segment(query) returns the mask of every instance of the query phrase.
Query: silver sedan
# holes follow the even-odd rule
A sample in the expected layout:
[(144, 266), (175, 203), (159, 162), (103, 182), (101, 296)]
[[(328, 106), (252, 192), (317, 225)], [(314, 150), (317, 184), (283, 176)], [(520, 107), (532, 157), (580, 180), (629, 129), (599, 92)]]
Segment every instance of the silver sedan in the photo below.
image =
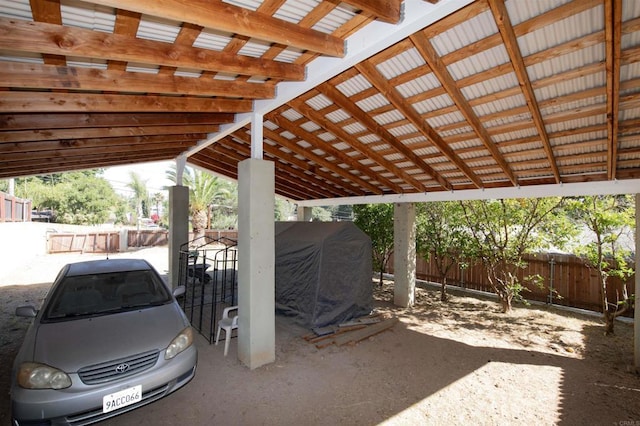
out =
[(194, 333), (175, 298), (185, 291), (180, 286), (172, 294), (153, 267), (147, 261), (135, 259), (112, 259), (67, 264), (59, 273), (40, 310), (32, 306), (17, 307), (16, 315), (34, 318), (14, 363), (11, 393), (13, 424), (85, 425), (111, 417), (160, 399), (188, 383), (194, 377), (197, 361), (197, 352), (193, 343)]

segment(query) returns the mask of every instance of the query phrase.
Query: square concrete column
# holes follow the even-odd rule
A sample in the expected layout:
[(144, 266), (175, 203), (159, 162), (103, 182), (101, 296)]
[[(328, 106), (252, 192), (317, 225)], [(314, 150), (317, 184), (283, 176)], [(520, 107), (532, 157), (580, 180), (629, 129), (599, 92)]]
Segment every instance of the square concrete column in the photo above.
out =
[(394, 203), (394, 304), (403, 307), (408, 307), (413, 306), (415, 299), (416, 251), (416, 241), (415, 206), (411, 203)]
[(185, 186), (174, 186), (169, 188), (169, 232), (168, 236), (169, 276), (169, 285), (172, 289), (178, 286), (180, 269), (179, 266), (180, 252), (180, 246), (188, 241), (189, 215), (189, 188)]
[(239, 204), (238, 233), (238, 306), (238, 356), (241, 362), (252, 369), (275, 361), (275, 226), (274, 222), (275, 184), (275, 175), (273, 162), (256, 159), (247, 159), (238, 164), (238, 200)]
[(303, 221), (308, 222), (312, 221), (312, 207), (308, 207), (298, 206), (297, 209), (297, 221)]

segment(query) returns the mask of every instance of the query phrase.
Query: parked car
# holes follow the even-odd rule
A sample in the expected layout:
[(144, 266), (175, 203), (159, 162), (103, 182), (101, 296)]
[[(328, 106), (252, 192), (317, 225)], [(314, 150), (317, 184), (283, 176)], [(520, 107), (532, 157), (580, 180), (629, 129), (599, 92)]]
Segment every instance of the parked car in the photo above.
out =
[(184, 287), (179, 287), (172, 293), (152, 266), (144, 259), (110, 259), (67, 264), (59, 273), (39, 311), (33, 306), (17, 307), (16, 315), (34, 318), (14, 363), (11, 391), (13, 425), (35, 424), (80, 425), (93, 423), (131, 410), (159, 399), (187, 384), (194, 376), (197, 363), (197, 350), (193, 343), (194, 332), (175, 298), (184, 293)]

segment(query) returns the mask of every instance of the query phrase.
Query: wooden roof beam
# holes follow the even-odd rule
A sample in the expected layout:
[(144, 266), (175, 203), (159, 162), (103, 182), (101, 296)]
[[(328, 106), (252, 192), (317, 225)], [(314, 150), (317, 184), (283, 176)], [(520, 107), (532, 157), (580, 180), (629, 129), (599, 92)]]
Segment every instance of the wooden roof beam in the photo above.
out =
[(212, 50), (137, 38), (118, 34), (111, 34), (79, 28), (43, 23), (4, 18), (0, 18), (0, 49), (19, 52), (42, 53), (157, 65), (162, 65), (212, 71), (276, 78), (293, 81), (304, 81), (304, 67), (300, 65), (224, 53)]
[(326, 83), (324, 83), (316, 88), (354, 118), (354, 119), (391, 146), (424, 172), (432, 177), (446, 190), (453, 190), (451, 184), (447, 181), (411, 149), (396, 138), (387, 130), (376, 122), (371, 116), (366, 113), (335, 87)]
[(114, 70), (102, 70), (91, 68), (30, 64), (11, 62), (0, 62), (0, 80), (3, 86), (13, 88), (46, 89), (67, 89), (71, 90), (146, 93), (201, 96), (218, 96), (238, 98), (273, 98), (275, 94), (275, 86), (268, 84), (196, 78), (168, 75), (152, 74)]
[[(60, 0), (51, 0), (47, 1), (43, 0), (29, 0), (33, 20), (39, 22), (43, 22), (58, 25), (62, 25), (62, 18), (60, 4)], [(42, 56), (45, 64), (54, 65), (59, 65), (63, 66), (66, 65), (66, 59), (64, 55), (48, 54), (43, 54)]]
[[(365, 191), (351, 184), (348, 177), (344, 175), (344, 171), (338, 168), (337, 169), (340, 173), (337, 178), (331, 174), (320, 169), (320, 166), (315, 166), (306, 161), (297, 158), (294, 153), (304, 157), (308, 155), (308, 151), (296, 144), (288, 141), (274, 132), (270, 132), (268, 138), (293, 152), (288, 153), (269, 143), (265, 143), (263, 147), (265, 152), (269, 153), (272, 156), (311, 173), (318, 176), (336, 187), (342, 188), (348, 193), (352, 195), (365, 195)], [(239, 131), (234, 133), (232, 136), (241, 140), (247, 144), (251, 144), (250, 135), (246, 132)], [(230, 138), (224, 138), (220, 142), (228, 142)], [(277, 140), (273, 139), (277, 136)]]
[(95, 127), (121, 127), (171, 125), (219, 125), (233, 122), (234, 114), (228, 113), (179, 113), (139, 113), (135, 114), (127, 113), (60, 113), (56, 114), (42, 113), (16, 114), (0, 114), (0, 129), (7, 130), (63, 129)]
[(395, 107), (402, 114), (428, 139), (474, 183), (479, 189), (483, 186), (482, 182), (471, 169), (457, 155), (434, 129), (426, 123), (415, 110), (412, 106), (408, 105), (396, 89), (388, 83), (369, 61), (364, 61), (355, 66), (360, 73), (368, 79), (370, 83), (378, 89)]
[[(380, 195), (383, 193), (382, 189), (368, 181), (363, 179), (357, 174), (351, 172), (348, 170), (357, 171), (360, 175), (369, 176), (374, 182), (379, 178), (376, 176), (371, 176), (369, 170), (353, 159), (336, 150), (314, 135), (297, 126), (285, 118), (275, 114), (269, 115), (269, 120), (274, 122), (281, 128), (290, 132), (308, 143), (312, 145), (312, 149), (304, 148), (294, 142), (287, 139), (281, 136), (277, 133), (266, 128), (264, 130), (265, 137), (286, 148), (291, 150), (316, 164), (329, 170), (344, 179), (348, 182), (352, 182), (372, 193)], [(312, 152), (316, 148), (324, 151), (329, 155), (334, 157), (337, 161), (330, 161)], [(340, 163), (346, 164), (349, 169), (345, 169), (339, 166)]]
[[(276, 174), (279, 178), (289, 182), (299, 187), (306, 182), (307, 196), (314, 194), (315, 197), (324, 198), (339, 196), (348, 196), (345, 192), (339, 191), (331, 192), (327, 190), (325, 182), (305, 173), (301, 170), (297, 170), (286, 164), (280, 161), (274, 161), (274, 166), (276, 170)], [(226, 153), (230, 155), (241, 152), (241, 147), (236, 146), (230, 148), (222, 144), (218, 143), (209, 147), (216, 152)], [(250, 156), (250, 148), (243, 151), (243, 158)], [(228, 135), (225, 139), (229, 139)]]
[(0, 143), (12, 143), (32, 141), (62, 140), (71, 139), (102, 138), (136, 136), (165, 135), (205, 134), (217, 131), (220, 128), (216, 125), (200, 125), (196, 126), (155, 126), (133, 127), (91, 128), (63, 129), (54, 129), (49, 131), (31, 130), (7, 131), (0, 131)]
[(210, 113), (231, 112), (250, 112), (252, 108), (252, 102), (248, 100), (243, 100), (208, 98), (141, 95), (54, 93), (8, 91), (3, 93), (0, 99), (0, 113), (53, 113), (76, 112), (93, 112), (97, 113), (118, 112), (206, 112)]
[(507, 177), (515, 187), (518, 185), (517, 179), (510, 167), (491, 138), (487, 131), (465, 97), (442, 61), (428, 39), (427, 40), (423, 33), (418, 32), (410, 37), (417, 49), (430, 67), (466, 120), (491, 154), (494, 160), (504, 172)]
[(605, 36), (606, 62), (607, 129), (608, 133), (607, 154), (607, 175), (609, 180), (614, 180), (616, 177), (618, 154), (618, 134), (619, 130), (620, 88), (621, 46), (622, 32), (622, 0), (605, 1)]
[[(114, 27), (114, 34), (117, 34), (135, 38), (140, 24), (141, 14), (121, 9), (117, 9), (116, 12), (116, 17)], [(109, 60), (107, 64), (109, 70), (126, 71), (127, 63), (123, 61)]]
[[(403, 170), (398, 168), (390, 161), (372, 150), (345, 131), (339, 126), (329, 120), (321, 113), (315, 110), (304, 102), (297, 100), (293, 100), (290, 105), (309, 120), (320, 126), (357, 151), (361, 153), (394, 175), (402, 179), (420, 192), (426, 192), (426, 189), (422, 183), (418, 181)], [(373, 178), (386, 186), (395, 193), (400, 193), (404, 192), (400, 186), (377, 173)], [(327, 143), (320, 144), (320, 148), (326, 151)]]
[(168, 143), (181, 143), (185, 142), (194, 145), (205, 136), (202, 134), (185, 134), (181, 135), (161, 135), (124, 137), (102, 138), (92, 138), (72, 139), (41, 141), (15, 142), (10, 142), (0, 143), (0, 152), (5, 153), (35, 153), (40, 151), (53, 150), (98, 147), (107, 146), (112, 147), (125, 146), (130, 151), (137, 150), (138, 146)]
[(191, 0), (186, 8), (181, 0), (165, 0), (161, 2), (154, 0), (138, 0), (134, 2), (127, 0), (89, 0), (93, 3), (164, 18), (180, 22), (186, 22), (204, 27), (241, 35), (323, 54), (328, 56), (343, 57), (345, 52), (343, 40), (319, 31), (303, 28), (293, 23), (282, 20), (263, 13), (221, 2), (215, 2), (204, 0)]
[(524, 63), (514, 30), (503, 0), (489, 0), (490, 7), (502, 38), (521, 88), (539, 135), (551, 169), (557, 184), (561, 182), (560, 174), (549, 139), (536, 97)]

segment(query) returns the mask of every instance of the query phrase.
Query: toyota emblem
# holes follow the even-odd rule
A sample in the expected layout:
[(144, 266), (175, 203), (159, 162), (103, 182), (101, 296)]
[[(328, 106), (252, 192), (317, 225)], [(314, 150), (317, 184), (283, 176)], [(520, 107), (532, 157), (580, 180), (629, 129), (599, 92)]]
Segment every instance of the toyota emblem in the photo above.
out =
[(115, 371), (120, 374), (124, 373), (129, 370), (129, 364), (125, 363), (123, 363), (116, 366)]

